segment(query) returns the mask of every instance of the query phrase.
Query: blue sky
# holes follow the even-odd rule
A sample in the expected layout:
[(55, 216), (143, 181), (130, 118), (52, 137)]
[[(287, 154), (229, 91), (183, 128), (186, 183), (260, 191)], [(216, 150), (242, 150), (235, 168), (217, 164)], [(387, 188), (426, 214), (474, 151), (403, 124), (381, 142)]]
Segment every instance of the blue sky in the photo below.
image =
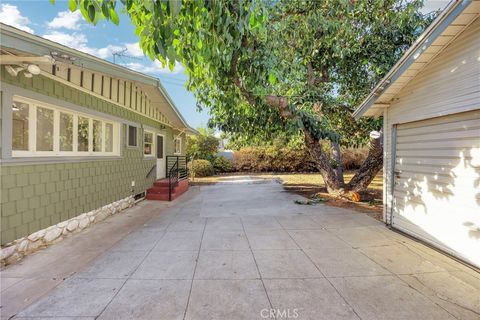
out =
[[(144, 56), (138, 46), (138, 39), (134, 33), (134, 29), (127, 16), (120, 15), (120, 25), (116, 26), (112, 23), (100, 21), (97, 26), (88, 25), (82, 18), (79, 12), (71, 13), (68, 8), (68, 0), (56, 0), (56, 5), (51, 5), (48, 0), (2, 0), (0, 6), (0, 21), (18, 28), (35, 34), (65, 45), (94, 55), (112, 62), (113, 53), (127, 49), (124, 54), (129, 57), (116, 57), (116, 62), (132, 69), (155, 76), (160, 79), (175, 103), (191, 126), (195, 128), (207, 126), (208, 116), (208, 111), (198, 112), (196, 108), (196, 102), (192, 94), (186, 90), (184, 86), (186, 79), (182, 66), (178, 64), (172, 73), (167, 68), (163, 68), (159, 62), (153, 62)], [(449, 0), (426, 0), (423, 10), (425, 12), (441, 9), (447, 4)]]
[(159, 78), (171, 97), (186, 119), (190, 126), (195, 128), (206, 125), (209, 117), (207, 111), (198, 112), (196, 108), (196, 101), (192, 94), (186, 90), (184, 85), (187, 78), (183, 71), (183, 67), (179, 63), (172, 73), (168, 68), (163, 68), (159, 62), (153, 62), (144, 56), (138, 45), (138, 38), (134, 33), (134, 29), (127, 16), (120, 15), (120, 25), (116, 26), (112, 23), (102, 21), (95, 26), (87, 24), (82, 18), (79, 12), (71, 13), (68, 8), (68, 1), (57, 0), (55, 5), (51, 5), (48, 0), (31, 0), (27, 1), (17, 0), (9, 1), (2, 0), (0, 6), (0, 21), (26, 31), (107, 60), (112, 61), (112, 54), (126, 49), (125, 55), (129, 57), (117, 57), (115, 62), (130, 68)]

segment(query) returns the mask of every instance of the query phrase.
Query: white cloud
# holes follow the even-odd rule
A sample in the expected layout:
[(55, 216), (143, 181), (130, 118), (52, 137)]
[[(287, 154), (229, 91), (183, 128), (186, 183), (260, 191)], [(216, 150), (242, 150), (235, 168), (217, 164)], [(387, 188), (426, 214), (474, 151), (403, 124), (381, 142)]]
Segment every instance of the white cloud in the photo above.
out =
[(32, 22), (26, 17), (21, 15), (20, 11), (18, 10), (17, 6), (8, 4), (2, 4), (0, 7), (0, 22), (30, 33), (34, 33), (33, 29), (27, 26)]
[(78, 10), (74, 12), (67, 11), (63, 11), (59, 12), (55, 18), (51, 21), (47, 23), (47, 26), (52, 29), (58, 29), (63, 28), (71, 30), (77, 30), (80, 28), (81, 14)]
[[(68, 33), (57, 31), (53, 31), (48, 34), (45, 34), (43, 37), (71, 48), (96, 56), (103, 59), (111, 58), (114, 52), (119, 52), (126, 48), (125, 56), (129, 56), (139, 58), (144, 56), (143, 52), (139, 47), (138, 43), (126, 43), (122, 45), (108, 45), (102, 48), (95, 48), (88, 46), (88, 40), (85, 34), (76, 32)], [(148, 60), (147, 62), (131, 62), (120, 64), (130, 69), (144, 73), (154, 74), (163, 73), (177, 74), (183, 72), (184, 68), (180, 63), (176, 63), (173, 71), (169, 70), (168, 66), (163, 67), (161, 62), (157, 60), (153, 61)]]
[(127, 53), (132, 56), (137, 57), (143, 57), (144, 55), (143, 50), (139, 47), (139, 43), (137, 42), (135, 43), (125, 43), (125, 48), (127, 48)]
[(183, 72), (184, 68), (181, 64), (177, 62), (175, 66), (173, 71), (170, 71), (170, 70), (167, 65), (163, 67), (161, 62), (157, 60), (153, 61), (148, 64), (144, 64), (136, 62), (127, 63), (123, 64), (122, 65), (130, 69), (144, 73), (154, 74), (159, 73), (164, 73), (177, 74), (181, 72)]

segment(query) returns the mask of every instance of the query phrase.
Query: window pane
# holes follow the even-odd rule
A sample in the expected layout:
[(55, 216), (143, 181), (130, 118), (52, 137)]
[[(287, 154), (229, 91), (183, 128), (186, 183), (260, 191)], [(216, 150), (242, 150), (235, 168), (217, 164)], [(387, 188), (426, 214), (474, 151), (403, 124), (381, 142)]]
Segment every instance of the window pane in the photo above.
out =
[(89, 128), (89, 119), (87, 118), (82, 117), (78, 117), (78, 151), (82, 152), (88, 152), (88, 138), (89, 132), (88, 134)]
[(60, 135), (59, 133), (60, 144), (59, 142), (60, 151), (73, 151), (73, 115), (70, 114), (60, 113)]
[(93, 120), (93, 151), (96, 152), (101, 152), (102, 150), (102, 122), (97, 120)]
[(37, 107), (37, 114), (36, 151), (53, 151), (53, 134), (54, 112), (53, 110)]
[(128, 129), (128, 145), (131, 146), (137, 146), (137, 128), (133, 126), (129, 126)]
[(28, 126), (29, 114), (29, 105), (24, 103), (14, 101), (12, 108), (13, 113), (12, 118), (12, 146), (13, 150), (28, 150), (28, 134), (29, 130)]
[(152, 153), (153, 133), (145, 132), (144, 135), (144, 154), (147, 155), (151, 155)]
[(179, 153), (181, 152), (180, 148), (181, 150), (180, 145), (180, 139), (175, 139), (175, 148), (174, 153)]
[(109, 123), (106, 123), (105, 126), (105, 152), (113, 152), (113, 125)]

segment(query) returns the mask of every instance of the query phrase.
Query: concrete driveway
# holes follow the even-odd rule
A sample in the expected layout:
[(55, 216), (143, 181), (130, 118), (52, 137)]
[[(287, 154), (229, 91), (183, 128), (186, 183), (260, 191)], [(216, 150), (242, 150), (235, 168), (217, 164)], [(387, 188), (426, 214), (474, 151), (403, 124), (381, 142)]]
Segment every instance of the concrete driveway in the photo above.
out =
[(382, 224), (363, 214), (321, 205), (304, 207), (293, 202), (300, 197), (284, 191), (281, 185), (273, 181), (256, 181), (248, 177), (225, 178), (225, 183), (210, 186), (194, 187), (185, 195), (171, 204), (147, 201), (60, 243), (29, 257), (22, 262), (2, 271), (2, 319), (16, 314), (16, 318), (60, 319), (330, 319), (480, 319), (480, 274), (453, 260), (421, 244), (388, 229)]

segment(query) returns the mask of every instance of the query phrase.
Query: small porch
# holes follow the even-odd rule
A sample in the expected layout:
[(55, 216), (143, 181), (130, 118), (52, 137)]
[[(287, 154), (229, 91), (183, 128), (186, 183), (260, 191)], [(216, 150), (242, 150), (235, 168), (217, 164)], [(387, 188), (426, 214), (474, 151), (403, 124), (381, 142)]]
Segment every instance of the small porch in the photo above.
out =
[[(189, 185), (188, 182), (188, 173), (186, 156), (171, 155), (165, 157), (165, 177), (157, 179), (154, 183), (152, 187), (147, 190), (146, 199), (150, 200), (171, 201), (177, 198), (188, 190)], [(164, 163), (157, 160), (157, 165), (162, 166)]]

